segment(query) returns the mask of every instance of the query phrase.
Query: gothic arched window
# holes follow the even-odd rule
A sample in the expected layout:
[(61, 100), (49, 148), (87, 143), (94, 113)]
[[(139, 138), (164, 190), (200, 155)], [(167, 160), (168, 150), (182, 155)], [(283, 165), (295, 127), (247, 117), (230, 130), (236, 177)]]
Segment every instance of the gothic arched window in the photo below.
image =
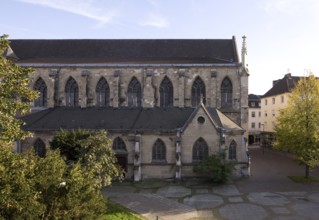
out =
[(125, 143), (122, 138), (118, 137), (116, 138), (115, 138), (113, 142), (112, 149), (116, 152), (126, 152), (126, 147)]
[(232, 95), (233, 91), (232, 84), (229, 78), (227, 77), (222, 81), (221, 88), (221, 107), (223, 108), (227, 108), (232, 107)]
[(66, 86), (65, 87), (65, 92), (66, 106), (78, 106), (79, 104), (79, 89), (77, 84), (75, 80), (71, 77), (67, 82)]
[(41, 157), (45, 157), (46, 153), (46, 149), (45, 144), (39, 137), (34, 143), (33, 148), (34, 146), (34, 150), (37, 155)]
[(34, 86), (34, 90), (38, 91), (39, 92), (39, 96), (38, 98), (34, 100), (34, 106), (37, 107), (46, 107), (47, 105), (47, 87), (43, 79), (41, 78), (39, 78), (36, 82)]
[(160, 86), (160, 107), (172, 107), (173, 105), (173, 86), (171, 82), (168, 78), (169, 77), (165, 77), (162, 82)]
[(105, 78), (101, 78), (97, 84), (96, 89), (96, 105), (99, 106), (109, 106), (110, 104), (110, 89), (108, 84)]
[(205, 85), (201, 78), (199, 77), (197, 77), (194, 82), (192, 88), (192, 106), (194, 107), (198, 106), (202, 98), (204, 105), (206, 102), (206, 94)]
[(194, 143), (193, 148), (193, 161), (199, 161), (208, 156), (208, 146), (206, 142), (203, 138), (200, 138)]
[(131, 81), (128, 87), (128, 106), (131, 107), (140, 107), (142, 103), (142, 97), (141, 86), (138, 80), (134, 77)]
[(152, 155), (153, 162), (154, 161), (162, 161), (166, 160), (166, 148), (164, 143), (161, 139), (157, 139), (153, 146)]
[(237, 159), (236, 152), (237, 145), (235, 141), (233, 140), (230, 145), (228, 151), (228, 156), (229, 160), (235, 160)]

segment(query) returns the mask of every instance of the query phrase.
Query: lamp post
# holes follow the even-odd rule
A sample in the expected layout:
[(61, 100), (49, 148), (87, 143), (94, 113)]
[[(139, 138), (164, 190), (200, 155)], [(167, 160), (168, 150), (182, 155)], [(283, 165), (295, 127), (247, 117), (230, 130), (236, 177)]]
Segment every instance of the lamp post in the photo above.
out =
[(261, 124), (262, 128), (261, 138), (262, 150), (263, 155), (264, 153), (264, 144), (265, 146), (264, 139), (264, 124)]

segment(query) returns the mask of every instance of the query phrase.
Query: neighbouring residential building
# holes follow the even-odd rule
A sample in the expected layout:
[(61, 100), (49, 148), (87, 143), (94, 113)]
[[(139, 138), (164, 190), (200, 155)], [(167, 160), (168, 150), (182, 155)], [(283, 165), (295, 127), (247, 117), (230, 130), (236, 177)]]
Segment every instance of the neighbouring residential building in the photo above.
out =
[(280, 110), (286, 107), (288, 102), (289, 96), (292, 90), (294, 89), (298, 82), (302, 77), (296, 76), (292, 76), (290, 72), (281, 79), (275, 80), (273, 82), (272, 88), (265, 93), (261, 98), (261, 130), (263, 134), (262, 136), (262, 140), (266, 146), (270, 145), (274, 137), (273, 136), (274, 128), (276, 124), (276, 116), (278, 116)]
[(235, 161), (238, 173), (243, 173), (248, 164), (245, 140), (248, 136), (248, 72), (245, 61), (246, 53), (245, 37), (243, 37), (242, 54), (242, 62), (240, 62), (234, 36), (232, 39), (192, 40), (23, 40), (11, 40), (11, 48), (7, 51), (6, 56), (22, 66), (35, 68), (35, 72), (30, 86), (40, 92), (40, 96), (33, 104), (33, 113), (23, 118), (26, 123), (24, 129), (34, 133), (33, 137), (17, 144), (19, 151), (25, 151), (33, 146), (38, 153), (44, 155), (49, 142), (60, 129), (106, 129), (113, 142), (113, 148), (120, 164), (126, 170), (126, 178), (138, 181), (149, 178), (181, 178), (195, 175), (192, 167), (206, 156), (226, 150), (226, 159)]
[(249, 93), (248, 100), (249, 109), (248, 112), (249, 116), (248, 117), (248, 128), (249, 132), (248, 143), (251, 145), (256, 144), (260, 144), (261, 121), (261, 101), (260, 95), (250, 94)]

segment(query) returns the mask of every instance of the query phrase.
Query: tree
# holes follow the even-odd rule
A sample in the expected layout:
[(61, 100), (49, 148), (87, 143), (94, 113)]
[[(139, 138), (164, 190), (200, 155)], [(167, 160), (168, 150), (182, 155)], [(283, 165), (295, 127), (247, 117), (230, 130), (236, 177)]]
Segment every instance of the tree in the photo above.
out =
[(93, 172), (96, 179), (95, 185), (98, 187), (106, 186), (111, 184), (112, 179), (123, 179), (123, 171), (117, 163), (114, 151), (112, 149), (112, 142), (107, 136), (107, 132), (103, 130), (98, 131), (78, 130), (65, 130), (61, 129), (57, 134), (50, 143), (52, 149), (58, 149), (61, 151), (61, 155), (65, 157), (69, 164), (79, 162), (83, 167), (85, 169), (90, 172)]
[(17, 115), (23, 115), (28, 113), (30, 109), (30, 101), (37, 97), (37, 92), (36, 92), (29, 88), (29, 77), (34, 71), (30, 68), (21, 67), (17, 65), (11, 60), (6, 58), (4, 55), (9, 48), (9, 42), (7, 39), (8, 35), (4, 35), (0, 37), (0, 130), (0, 143), (6, 144), (7, 146), (15, 140), (24, 138), (29, 135), (29, 133), (21, 130), (20, 128), (23, 123), (21, 120), (17, 119)]
[(277, 119), (277, 124), (275, 127), (275, 132), (276, 140), (274, 144), (274, 148), (288, 150), (295, 155), (297, 160), (300, 164), (305, 165), (305, 177), (309, 178), (309, 168), (313, 168), (319, 165), (319, 126), (318, 128), (319, 120), (319, 81), (311, 74), (307, 77), (301, 78), (289, 97), (288, 106), (280, 112), (280, 114)]
[(59, 150), (49, 151), (45, 157), (41, 158), (31, 151), (25, 154), (18, 154), (7, 148), (1, 148), (0, 159), (0, 219), (94, 219), (106, 211), (106, 201), (101, 193), (101, 189), (95, 187), (95, 178), (93, 172), (87, 172), (87, 170), (82, 169), (80, 164), (67, 165), (61, 156)]
[[(109, 176), (103, 174), (112, 172), (118, 175), (115, 170), (105, 171), (105, 168), (100, 167), (115, 159), (112, 156), (108, 158), (98, 155), (104, 153), (110, 150), (99, 147), (93, 150), (91, 140), (97, 144), (93, 146), (100, 146), (102, 141), (106, 141), (106, 139), (96, 139), (90, 136), (86, 140), (82, 140), (80, 146), (86, 150), (80, 150), (79, 161), (68, 165), (65, 160), (60, 156), (60, 150), (48, 151), (45, 158), (38, 157), (33, 150), (25, 154), (19, 154), (12, 151), (12, 142), (26, 137), (30, 134), (21, 130), (22, 122), (16, 117), (28, 113), (30, 109), (30, 101), (36, 97), (37, 93), (29, 88), (29, 77), (33, 69), (20, 67), (10, 60), (5, 57), (10, 46), (6, 36), (0, 37), (0, 157), (0, 219), (95, 219), (106, 210), (106, 202), (101, 193), (101, 185), (109, 181), (110, 182)], [(105, 179), (96, 179), (99, 173)], [(87, 166), (83, 166), (80, 162), (87, 164)], [(111, 143), (107, 138), (107, 144)], [(93, 164), (94, 160), (98, 164)]]

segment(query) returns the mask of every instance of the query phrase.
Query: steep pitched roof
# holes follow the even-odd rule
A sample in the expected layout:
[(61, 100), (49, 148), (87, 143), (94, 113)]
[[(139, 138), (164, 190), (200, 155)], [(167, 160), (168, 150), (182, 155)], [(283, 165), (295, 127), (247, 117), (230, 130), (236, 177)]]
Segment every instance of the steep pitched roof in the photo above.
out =
[(101, 63), (137, 63), (168, 64), (199, 63), (197, 64), (210, 63), (237, 63), (239, 62), (235, 40), (234, 36), (233, 39), (147, 39), (138, 39), (134, 40), (130, 39), (112, 40), (101, 39), (71, 40), (64, 39), (56, 40), (10, 40), (10, 45), (15, 55), (19, 58), (18, 63), (57, 63), (66, 64)]
[(275, 81), (273, 87), (265, 93), (262, 97), (263, 98), (277, 95), (285, 93), (291, 92), (293, 88), (297, 85), (298, 81), (303, 77), (291, 76), (291, 74), (286, 74), (282, 79)]
[(238, 125), (233, 121), (221, 112), (220, 111), (216, 109), (216, 114), (217, 112), (218, 118), (219, 118), (222, 125), (222, 128), (227, 132), (225, 133), (229, 133), (235, 131), (240, 132), (244, 132), (245, 130)]
[[(62, 128), (67, 129), (79, 129), (79, 128), (92, 130), (105, 129), (111, 131), (156, 131), (173, 132), (180, 128), (182, 128), (192, 116), (196, 109), (188, 107), (182, 108), (175, 107), (171, 108), (117, 108), (107, 107), (103, 108), (93, 107), (88, 108), (70, 107), (55, 107), (27, 115), (21, 118), (25, 123), (24, 130), (33, 131), (57, 131)], [(229, 119), (225, 119), (222, 113), (215, 109), (209, 108), (207, 111), (214, 122), (218, 127), (225, 125), (230, 129), (234, 128), (237, 129), (236, 125), (231, 127), (224, 121), (231, 120)]]

